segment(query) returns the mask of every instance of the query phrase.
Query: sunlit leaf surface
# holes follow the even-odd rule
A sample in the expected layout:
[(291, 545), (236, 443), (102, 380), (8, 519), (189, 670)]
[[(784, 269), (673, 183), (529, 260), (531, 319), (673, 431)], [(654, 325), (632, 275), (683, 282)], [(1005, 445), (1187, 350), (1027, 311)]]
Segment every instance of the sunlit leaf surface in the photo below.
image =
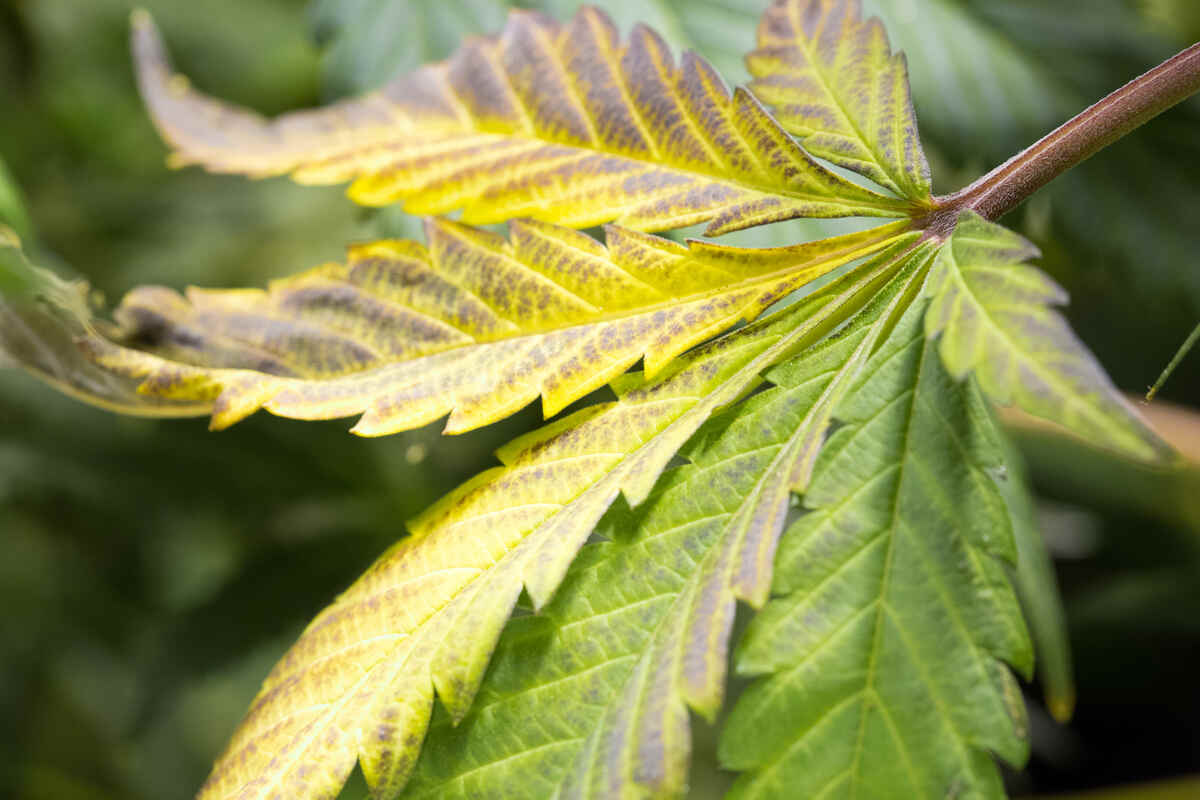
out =
[(386, 794), (402, 787), (420, 750), (436, 692), (454, 719), (467, 714), (495, 643), (522, 589), (539, 608), (550, 600), (575, 554), (619, 493), (633, 506), (644, 500), (668, 462), (706, 419), (753, 388), (766, 368), (811, 343), (837, 321), (869, 301), (878, 285), (909, 261), (901, 251), (877, 259), (862, 276), (849, 276), (806, 301), (694, 352), (654, 382), (631, 376), (617, 384), (618, 402), (587, 408), (509, 445), (498, 454), (504, 464), (461, 486), (413, 524), (413, 536), (400, 542), (314, 622), (273, 671), (202, 792), (201, 797), (323, 797), (337, 791), (358, 758), (370, 784)]
[[(789, 507), (791, 467), (824, 401), (840, 382), (854, 380), (873, 341), (904, 304), (906, 286), (920, 279), (924, 255), (915, 251), (892, 282), (837, 338), (823, 340), (788, 365), (770, 372), (767, 380), (777, 385), (714, 421), (683, 453), (692, 464), (668, 474), (635, 515), (617, 514), (600, 528), (615, 541), (596, 548), (569, 572), (561, 596), (541, 612), (545, 621), (516, 628), (502, 640), (498, 662), (483, 685), (477, 705), (459, 730), (436, 726), (410, 792), (412, 797), (513, 796), (532, 773), (538, 777), (538, 795), (565, 798), (678, 797), (685, 793), (691, 734), (689, 708), (713, 720), (723, 698), (728, 644), (737, 599), (761, 606), (770, 582), (772, 556)], [(533, 730), (517, 722), (533, 715), (545, 721)]]
[(448, 432), (466, 431), (510, 414), (541, 396), (548, 415), (610, 381), (642, 358), (651, 376), (684, 350), (760, 312), (795, 289), (841, 265), (897, 242), (915, 239), (896, 224), (842, 237), (784, 248), (743, 250), (696, 242), (689, 245), (610, 227), (607, 248), (578, 232), (541, 223), (514, 222), (509, 239), (450, 222), (434, 220), (427, 224), (428, 245), (389, 240), (352, 248), (347, 264), (331, 264), (276, 283), (269, 290), (189, 291), (187, 299), (162, 288), (139, 289), (129, 295), (115, 313), (122, 326), (114, 338), (128, 346), (95, 336), (87, 343), (98, 364), (120, 375), (142, 379), (145, 394), (210, 403), (216, 428), (228, 425), (261, 407), (284, 416), (316, 420), (365, 413), (354, 428), (359, 434), (378, 435), (418, 427), (449, 414)]
[(794, 142), (745, 90), (730, 91), (706, 62), (687, 52), (677, 65), (664, 40), (641, 25), (622, 43), (608, 17), (587, 7), (566, 25), (530, 12), (514, 12), (499, 37), (472, 39), (449, 60), (398, 78), (377, 92), (322, 109), (289, 114), (272, 121), (201, 95), (171, 73), (158, 33), (146, 15), (135, 15), (133, 39), (143, 95), (178, 164), (201, 164), (212, 170), (259, 176), (289, 174), (306, 183), (354, 182), (349, 194), (365, 204), (382, 205), (402, 200), (410, 213), (436, 214), (462, 208), (466, 222), (481, 223), (526, 216), (579, 228), (613, 220), (635, 229), (654, 230), (707, 222), (711, 234), (799, 216), (905, 216), (912, 204), (867, 190), (820, 166)]

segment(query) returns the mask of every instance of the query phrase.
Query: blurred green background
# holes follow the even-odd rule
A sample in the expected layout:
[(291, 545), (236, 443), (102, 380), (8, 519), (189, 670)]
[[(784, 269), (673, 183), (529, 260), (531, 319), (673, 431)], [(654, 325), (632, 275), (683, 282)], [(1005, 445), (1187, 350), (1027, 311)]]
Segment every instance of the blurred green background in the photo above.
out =
[[(0, 795), (29, 800), (191, 797), (272, 663), (310, 617), (403, 531), (403, 522), (460, 480), (488, 465), (492, 448), (539, 421), (535, 409), (468, 437), (441, 438), (435, 427), (378, 441), (351, 438), (344, 423), (297, 423), (260, 415), (224, 433), (209, 434), (205, 422), (128, 420), (79, 405), (14, 370), (2, 370), (0, 385)], [(165, 153), (137, 98), (127, 50), (128, 0), (0, 0), (0, 220), (20, 231), (36, 261), (89, 281), (111, 301), (136, 284), (255, 285), (338, 256), (348, 241), (414, 231), (400, 212), (356, 209), (335, 189), (314, 189), (165, 169)], [(1014, 794), (1050, 793), (1194, 774), (1200, 765), (1200, 474), (1195, 467), (1160, 473), (1138, 470), (1031, 428), (1015, 430), (1038, 488), (1038, 520), (1058, 561), (1077, 667), (1080, 707), (1066, 727), (1051, 722), (1030, 690), (1035, 755), (1027, 772), (1010, 776)], [(1200, 37), (1196, 0), (1088, 0), (988, 0), (868, 0), (909, 55), (917, 107), (940, 191), (958, 187), (1134, 75)], [(1044, 249), (1044, 266), (1071, 291), (1071, 321), (1125, 390), (1144, 392), (1200, 316), (1200, 105), (1192, 100), (1060, 180), (1008, 219)], [(201, 88), (268, 113), (311, 105), (376, 86), (394, 72), (446, 54), (463, 34), (501, 26), (507, 3), (486, 0), (148, 0), (181, 67)], [(746, 78), (741, 62), (765, 0), (621, 0), (606, 5), (624, 27), (640, 19), (711, 58), (733, 84)], [(1200, 404), (1200, 353), (1190, 355), (1160, 396), (1185, 406)], [(744, 244), (779, 242), (817, 233), (820, 226), (793, 222), (738, 236)], [(1200, 443), (1200, 417), (1184, 410), (1174, 435)], [(531, 3), (561, 16), (573, 11), (575, 0)]]

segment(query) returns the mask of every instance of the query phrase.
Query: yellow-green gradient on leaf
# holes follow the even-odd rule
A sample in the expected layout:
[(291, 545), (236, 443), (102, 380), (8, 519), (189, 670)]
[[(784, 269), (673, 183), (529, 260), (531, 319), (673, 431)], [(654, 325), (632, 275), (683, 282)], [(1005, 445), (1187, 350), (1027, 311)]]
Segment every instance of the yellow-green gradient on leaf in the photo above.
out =
[[(829, 428), (828, 403), (857, 378), (883, 331), (890, 329), (908, 306), (911, 285), (921, 283), (929, 263), (929, 246), (911, 249), (893, 280), (846, 326), (765, 376), (776, 388), (760, 393), (741, 407), (736, 421), (708, 446), (693, 446), (686, 454), (693, 464), (663, 479), (669, 499), (658, 493), (638, 509), (637, 536), (716, 525), (707, 553), (697, 546), (677, 554), (658, 554), (653, 562), (679, 581), (674, 593), (647, 577), (646, 596), (625, 590), (623, 611), (609, 606), (615, 629), (624, 615), (629, 627), (644, 625), (648, 634), (631, 653), (624, 649), (636, 634), (614, 631), (605, 649), (614, 660), (633, 661), (623, 680), (610, 679), (586, 692), (588, 705), (599, 706), (586, 726), (584, 741), (558, 743), (577, 752), (562, 776), (557, 796), (588, 800), (647, 797), (681, 797), (686, 794), (691, 735), (690, 708), (713, 724), (724, 700), (728, 654), (738, 600), (760, 609), (768, 597), (776, 545), (791, 508), (793, 473), (806, 447), (821, 448)], [(570, 684), (580, 660), (545, 660), (536, 667)], [(660, 602), (670, 606), (653, 624), (639, 609)], [(579, 724), (582, 713), (562, 727)]]
[(459, 487), (412, 524), (413, 535), (397, 544), (311, 624), (272, 672), (201, 793), (200, 798), (333, 797), (358, 759), (376, 796), (394, 796), (406, 782), (423, 742), (436, 694), (456, 721), (469, 711), (496, 641), (523, 589), (539, 609), (552, 598), (575, 555), (619, 493), (633, 506), (644, 500), (674, 455), (713, 413), (732, 404), (761, 382), (761, 375), (774, 364), (804, 350), (871, 301), (879, 286), (910, 266), (911, 248), (899, 243), (854, 273), (783, 311), (689, 353), (655, 380), (629, 374), (614, 385), (619, 401), (588, 407), (506, 446), (497, 454), (503, 463)]
[(932, 300), (926, 316), (926, 335), (939, 338), (939, 352), (950, 373), (959, 378), (973, 372), (989, 399), (1000, 405), (1014, 405), (1031, 414), (1046, 419), (1093, 443), (1144, 461), (1170, 457), (1172, 453), (1117, 390), (1096, 360), (1053, 307), (1067, 302), (1066, 293), (1040, 270), (1023, 262), (1038, 254), (1037, 248), (1022, 237), (969, 211), (961, 216), (953, 234), (940, 250), (928, 285)]
[(921, 145), (912, 103), (904, 54), (892, 53), (884, 27), (877, 18), (863, 19), (859, 0), (776, 0), (759, 23), (758, 48), (746, 58), (754, 78), (750, 88), (771, 107), (782, 126), (801, 138), (807, 151), (861, 174), (922, 206), (930, 206), (930, 171)]
[(345, 264), (329, 264), (272, 284), (268, 290), (188, 290), (186, 298), (164, 288), (148, 287), (131, 291), (114, 313), (119, 327), (110, 339), (93, 336), (84, 343), (97, 364), (118, 375), (139, 379), (146, 395), (205, 402), (212, 410), (214, 427), (224, 427), (261, 408), (295, 419), (324, 419), (363, 414), (353, 430), (364, 435), (380, 435), (419, 427), (449, 414), (447, 432), (463, 432), (505, 417), (540, 397), (547, 416), (616, 378), (642, 358), (651, 377), (685, 350), (759, 313), (797, 288), (849, 262), (915, 236), (900, 223), (796, 246), (755, 250), (695, 242), (687, 245), (610, 226), (605, 246), (579, 232), (542, 223), (514, 221), (508, 238), (435, 218), (426, 223), (428, 243), (385, 241), (353, 247)]
[(462, 208), (466, 223), (488, 223), (524, 216), (580, 228), (614, 220), (635, 230), (659, 230), (707, 222), (710, 235), (794, 217), (908, 216), (914, 203), (868, 190), (817, 164), (743, 88), (731, 93), (709, 65), (689, 51), (677, 65), (666, 43), (648, 28), (639, 25), (624, 42), (603, 12), (585, 7), (566, 25), (531, 12), (514, 11), (501, 35), (471, 39), (450, 59), (399, 77), (376, 92), (324, 108), (287, 114), (273, 120), (201, 95), (171, 71), (160, 37), (146, 13), (134, 14), (133, 44), (143, 96), (161, 133), (172, 146), (175, 165), (198, 164), (214, 171), (259, 176), (289, 174), (302, 183), (326, 184), (353, 181), (349, 194), (358, 202), (375, 206), (403, 201), (408, 212), (437, 215)]

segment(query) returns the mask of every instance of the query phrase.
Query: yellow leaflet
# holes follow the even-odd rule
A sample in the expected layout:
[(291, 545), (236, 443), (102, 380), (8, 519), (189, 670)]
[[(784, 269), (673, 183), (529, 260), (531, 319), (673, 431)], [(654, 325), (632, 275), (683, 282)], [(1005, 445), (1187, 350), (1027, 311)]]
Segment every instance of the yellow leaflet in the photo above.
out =
[(911, 98), (904, 54), (891, 52), (885, 29), (877, 18), (863, 20), (859, 0), (776, 0), (759, 23), (758, 48), (746, 58), (755, 80), (750, 84), (754, 92), (772, 107), (783, 126), (800, 137), (809, 152), (857, 172), (925, 208), (930, 207), (930, 171), (921, 145)]
[(119, 376), (140, 379), (143, 393), (211, 406), (214, 428), (228, 426), (260, 408), (291, 418), (324, 419), (363, 414), (353, 431), (363, 435), (381, 435), (418, 427), (449, 414), (446, 431), (456, 433), (489, 424), (541, 397), (547, 416), (615, 378), (642, 358), (651, 377), (686, 349), (754, 316), (799, 286), (907, 236), (904, 222), (791, 247), (751, 250), (694, 242), (687, 245), (610, 226), (605, 247), (582, 233), (538, 222), (514, 222), (508, 238), (435, 218), (426, 223), (428, 243), (386, 241), (353, 247), (345, 264), (329, 264), (272, 284), (268, 290), (188, 290), (186, 297), (152, 286), (131, 291), (114, 314), (121, 328), (112, 338), (91, 337), (83, 344), (97, 364)]
[(514, 11), (500, 36), (469, 39), (452, 58), (397, 78), (377, 92), (324, 108), (287, 114), (272, 120), (200, 94), (171, 71), (159, 35), (145, 13), (134, 16), (133, 45), (143, 97), (161, 133), (174, 148), (173, 164), (199, 164), (213, 171), (258, 176), (290, 174), (301, 183), (327, 184), (353, 181), (349, 195), (365, 205), (384, 205), (403, 200), (411, 213), (440, 214), (462, 207), (466, 223), (487, 223), (523, 216), (580, 228), (614, 220), (631, 229), (657, 230), (709, 222), (709, 235), (793, 217), (907, 216), (913, 203), (867, 190), (822, 167), (798, 146), (745, 89), (731, 93), (709, 65), (689, 51), (677, 65), (663, 40), (642, 25), (623, 43), (607, 15), (587, 7), (566, 25), (531, 12)]

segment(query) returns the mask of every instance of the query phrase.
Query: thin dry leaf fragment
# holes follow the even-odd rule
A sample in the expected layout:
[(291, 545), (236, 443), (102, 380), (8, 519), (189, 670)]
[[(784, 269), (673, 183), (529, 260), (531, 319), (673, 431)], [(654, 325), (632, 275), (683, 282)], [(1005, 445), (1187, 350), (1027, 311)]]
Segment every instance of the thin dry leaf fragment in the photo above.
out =
[(1113, 386), (1107, 374), (1054, 308), (1067, 302), (1066, 293), (1046, 275), (1024, 261), (1039, 254), (1036, 247), (1018, 235), (971, 212), (963, 212), (951, 237), (941, 248), (928, 290), (933, 298), (926, 319), (926, 332), (931, 338), (940, 336), (939, 352), (950, 373), (960, 378), (972, 372), (989, 398), (1001, 406), (1014, 405), (1031, 414), (1046, 419), (1095, 444), (1143, 461), (1170, 458), (1173, 452), (1142, 419), (1130, 402)]
[(709, 65), (690, 52), (677, 64), (661, 37), (641, 25), (623, 43), (606, 14), (586, 7), (565, 25), (533, 12), (515, 11), (498, 37), (470, 37), (452, 58), (399, 77), (378, 91), (324, 108), (287, 114), (273, 120), (202, 95), (171, 72), (159, 34), (145, 14), (133, 18), (133, 47), (143, 97), (161, 133), (174, 149), (173, 164), (199, 164), (213, 171), (260, 176), (289, 174), (302, 183), (326, 184), (353, 181), (349, 195), (368, 206), (403, 202), (411, 213), (439, 214), (462, 208), (466, 223), (486, 223), (524, 216), (581, 228), (613, 220), (637, 230), (658, 230), (707, 222), (711, 234), (802, 216), (906, 216), (912, 204), (862, 188), (819, 165), (790, 138), (745, 89), (731, 93)]
[(206, 413), (205, 403), (146, 395), (138, 392), (139, 381), (107, 370), (90, 361), (76, 346), (76, 341), (97, 327), (88, 301), (89, 287), (81, 281), (65, 281), (53, 273), (29, 262), (15, 233), (0, 224), (0, 367), (19, 366), (64, 394), (102, 408), (129, 415), (164, 417), (189, 416)]
[(930, 170), (921, 145), (911, 98), (904, 54), (891, 52), (885, 28), (877, 18), (863, 19), (860, 0), (776, 0), (764, 15), (758, 32), (758, 48), (746, 58), (754, 79), (750, 88), (769, 105), (783, 126), (801, 138), (807, 151), (862, 175), (926, 208), (931, 204)]
[(609, 226), (606, 247), (580, 232), (543, 223), (513, 222), (509, 238), (435, 218), (426, 222), (428, 244), (388, 240), (352, 248), (346, 264), (329, 264), (272, 284), (268, 290), (189, 290), (186, 297), (154, 286), (132, 291), (114, 313), (122, 328), (112, 341), (93, 336), (85, 345), (97, 364), (115, 374), (140, 380), (146, 394), (209, 404), (215, 428), (227, 426), (260, 408), (296, 419), (323, 419), (363, 414), (353, 430), (364, 435), (380, 435), (418, 427), (450, 414), (445, 430), (456, 433), (491, 423), (541, 397), (547, 416), (617, 377), (641, 358), (653, 376), (681, 352), (757, 314), (798, 287), (842, 265), (907, 238), (901, 223), (793, 247), (747, 250), (695, 242), (689, 246)]

